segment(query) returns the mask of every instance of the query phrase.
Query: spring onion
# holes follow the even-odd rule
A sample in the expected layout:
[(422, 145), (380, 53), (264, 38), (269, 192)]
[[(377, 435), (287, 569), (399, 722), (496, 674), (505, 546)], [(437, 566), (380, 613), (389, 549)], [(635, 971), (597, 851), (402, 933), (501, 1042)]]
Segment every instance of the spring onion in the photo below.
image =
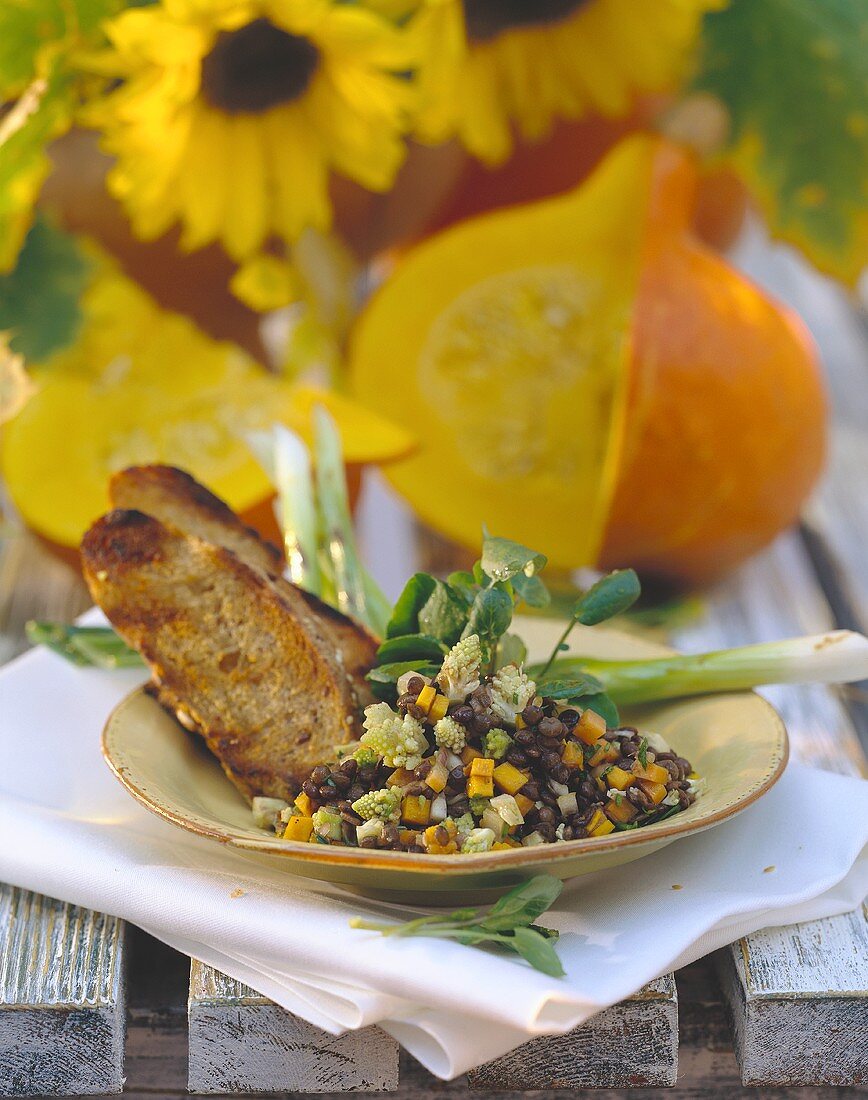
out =
[(26, 624), (26, 636), (33, 645), (43, 645), (75, 664), (84, 667), (89, 666), (109, 670), (123, 668), (142, 667), (144, 663), (138, 653), (126, 645), (110, 627), (86, 627), (43, 621), (31, 621)]

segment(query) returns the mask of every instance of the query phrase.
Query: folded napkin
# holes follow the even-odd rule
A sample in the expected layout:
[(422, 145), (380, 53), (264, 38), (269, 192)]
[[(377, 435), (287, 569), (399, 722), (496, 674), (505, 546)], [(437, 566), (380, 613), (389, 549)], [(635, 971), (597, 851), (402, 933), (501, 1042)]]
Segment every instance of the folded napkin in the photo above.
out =
[[(868, 891), (868, 783), (792, 765), (773, 790), (735, 819), (623, 867), (572, 881), (543, 921), (562, 932), (557, 949), (568, 975), (561, 980), (547, 977), (515, 958), (439, 940), (385, 938), (348, 927), (351, 916), (409, 919), (421, 910), (363, 899), (329, 886), (294, 878), (264, 860), (190, 835), (143, 810), (117, 783), (100, 757), (99, 732), (112, 706), (142, 679), (142, 673), (78, 669), (46, 650), (29, 653), (0, 672), (0, 880), (124, 918), (178, 949), (220, 969), (332, 1034), (378, 1023), (439, 1077), (450, 1078), (516, 1047), (535, 1035), (565, 1032), (659, 976), (757, 929), (838, 914), (856, 907)], [(822, 812), (846, 805), (847, 813)]]

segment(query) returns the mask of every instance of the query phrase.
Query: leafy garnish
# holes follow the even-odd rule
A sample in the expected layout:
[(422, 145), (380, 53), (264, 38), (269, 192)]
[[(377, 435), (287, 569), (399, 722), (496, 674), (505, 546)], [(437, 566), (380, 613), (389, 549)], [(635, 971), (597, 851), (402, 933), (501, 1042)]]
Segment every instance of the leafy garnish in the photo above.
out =
[(441, 661), (448, 648), (435, 638), (425, 634), (410, 634), (388, 639), (380, 645), (377, 651), (377, 657), (381, 665), (402, 661), (411, 661), (418, 659)]
[(432, 679), (440, 669), (440, 662), (435, 663), (417, 660), (405, 660), (381, 665), (372, 669), (366, 674), (366, 680), (369, 684), (372, 692), (377, 698), (383, 701), (394, 703), (397, 697), (397, 680), (407, 672), (414, 672)]
[(647, 768), (647, 758), (648, 742), (646, 737), (642, 737), (640, 743), (637, 755), (639, 762), (643, 769)]
[(420, 632), (430, 635), (451, 646), (458, 640), (467, 621), (467, 601), (447, 583), (437, 580), (431, 593), (419, 612), (418, 621)]
[(868, 110), (866, 106), (865, 61), (867, 45), (865, 4), (851, 0), (733, 0), (721, 10), (708, 14), (703, 25), (703, 54), (694, 87), (717, 97), (727, 108), (731, 127), (731, 159), (761, 203), (773, 231), (803, 248), (817, 267), (855, 284), (868, 254)]
[(540, 693), (546, 697), (558, 700), (572, 700), (588, 695), (594, 695), (603, 692), (603, 684), (592, 675), (580, 675), (573, 678), (547, 681), (537, 685)]
[(392, 614), (386, 626), (386, 637), (391, 638), (407, 634), (419, 633), (419, 614), (434, 590), (437, 582), (434, 577), (426, 573), (416, 573), (407, 582), (393, 609)]
[(529, 578), (533, 576), (545, 567), (547, 560), (545, 556), (518, 543), (508, 539), (486, 535), (484, 538), (480, 566), (485, 575), (495, 581), (509, 580), (521, 574)]
[(554, 876), (539, 875), (520, 885), (505, 895), (488, 911), (464, 908), (445, 915), (439, 914), (420, 918), (401, 924), (387, 924), (354, 918), (350, 923), (353, 928), (380, 932), (384, 936), (420, 936), (455, 940), (467, 946), (494, 945), (503, 947), (518, 954), (536, 969), (553, 977), (562, 977), (565, 972), (552, 944), (558, 934), (533, 923), (556, 901), (564, 884)]

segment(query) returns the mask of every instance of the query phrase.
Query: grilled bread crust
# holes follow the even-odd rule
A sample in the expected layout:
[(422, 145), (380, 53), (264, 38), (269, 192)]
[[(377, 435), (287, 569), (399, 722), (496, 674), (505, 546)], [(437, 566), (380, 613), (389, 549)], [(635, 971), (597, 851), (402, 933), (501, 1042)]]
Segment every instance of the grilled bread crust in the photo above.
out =
[(113, 507), (138, 510), (186, 533), (231, 550), (243, 562), (268, 574), (299, 614), (299, 600), (304, 601), (347, 673), (356, 685), (360, 702), (364, 704), (373, 701), (365, 686), (364, 675), (372, 667), (378, 642), (366, 629), (312, 595), (282, 579), (283, 558), (279, 550), (261, 538), (256, 531), (244, 524), (228, 505), (184, 471), (164, 464), (128, 468), (114, 475), (109, 486), (109, 497)]
[(85, 577), (92, 594), (120, 635), (143, 655), (151, 669), (161, 702), (175, 713), (184, 726), (201, 734), (229, 777), (248, 799), (260, 794), (289, 800), (314, 765), (330, 757), (334, 746), (360, 736), (356, 685), (301, 591), (240, 559), (236, 553), (136, 510), (118, 509), (99, 519), (85, 535), (81, 548)]

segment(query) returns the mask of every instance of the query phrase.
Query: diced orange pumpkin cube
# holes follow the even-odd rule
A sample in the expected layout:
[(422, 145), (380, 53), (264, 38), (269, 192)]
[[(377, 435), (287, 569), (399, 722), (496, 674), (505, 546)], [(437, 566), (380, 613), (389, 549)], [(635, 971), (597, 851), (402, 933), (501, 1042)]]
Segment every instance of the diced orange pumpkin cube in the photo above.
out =
[(437, 694), (434, 699), (428, 712), (428, 721), (433, 725), (446, 716), (449, 704), (449, 699), (445, 696)]
[(286, 828), (283, 835), (283, 839), (306, 842), (309, 841), (313, 828), (313, 821), (311, 817), (296, 815), (292, 815), (286, 825)]
[(495, 767), (492, 774), (494, 781), (500, 789), (506, 793), (514, 795), (528, 782), (528, 776), (523, 772), (507, 761)]
[(613, 743), (601, 738), (600, 740), (595, 743), (593, 755), (588, 760), (588, 764), (592, 767), (605, 762), (610, 762), (617, 759), (620, 755), (619, 750)]
[(522, 816), (526, 816), (535, 805), (534, 801), (526, 796), (519, 793), (515, 793), (514, 796), (516, 803)]
[(482, 758), (482, 753), (474, 747), (467, 745), (459, 755), (462, 763), (469, 766), (475, 758)]
[(606, 835), (614, 831), (615, 826), (606, 815), (601, 813), (600, 820), (594, 823), (592, 827), (588, 827), (588, 832), (590, 836), (598, 837)]
[(605, 780), (609, 787), (619, 790), (624, 790), (635, 782), (634, 775), (617, 766), (613, 766), (605, 773)]
[(621, 798), (620, 801), (612, 799), (607, 802), (604, 809), (609, 818), (620, 823), (630, 823), (637, 815), (638, 811), (634, 805), (625, 798)]
[(514, 848), (516, 844), (512, 844), (505, 841), (498, 841), (492, 845), (490, 850), (493, 851), (510, 850)]
[(493, 776), (495, 768), (495, 762), (493, 758), (478, 757), (471, 760), (470, 771), (470, 775), (476, 777), (482, 777), (489, 778)]
[(420, 834), (419, 830), (405, 829), (399, 829), (399, 839), (402, 844), (407, 845), (415, 845)]
[(401, 767), (396, 769), (387, 777), (386, 782), (387, 787), (399, 786), (403, 787), (415, 781), (415, 777), (412, 771)]
[(427, 825), (430, 815), (431, 801), (422, 795), (409, 795), (404, 797), (401, 804), (401, 818), (404, 823), (414, 825)]
[(427, 715), (436, 697), (437, 693), (435, 688), (430, 684), (424, 686), (420, 692), (416, 700), (416, 706), (420, 707)]
[(441, 824), (447, 831), (450, 839), (444, 844), (437, 840), (438, 825), (432, 825), (425, 829), (423, 836), (426, 849), (430, 854), (451, 854), (457, 852), (458, 848), (456, 840), (457, 830), (454, 822), (448, 819)]
[(307, 793), (301, 792), (295, 799), (295, 804), (300, 816), (307, 817), (311, 817), (313, 812), (313, 804)]
[(578, 723), (573, 730), (573, 734), (590, 746), (604, 735), (607, 729), (605, 719), (593, 710), (585, 709)]
[(561, 755), (562, 762), (567, 766), (573, 768), (581, 768), (584, 764), (584, 754), (581, 746), (578, 742), (572, 741), (568, 741), (565, 745)]
[(466, 793), (469, 798), (480, 797), (493, 797), (493, 778), (489, 776), (471, 775), (467, 782)]
[(637, 779), (647, 780), (654, 783), (666, 785), (670, 777), (667, 769), (655, 763), (648, 763), (644, 768), (637, 757), (634, 761), (632, 770)]
[(666, 796), (667, 792), (666, 788), (663, 784), (643, 779), (637, 779), (636, 784), (655, 804), (659, 804)]
[(526, 725), (520, 713), (515, 718), (515, 728), (517, 731), (525, 728)]
[(446, 787), (448, 780), (448, 770), (442, 763), (438, 762), (433, 766), (425, 779), (425, 783), (430, 789), (436, 793), (441, 792)]

